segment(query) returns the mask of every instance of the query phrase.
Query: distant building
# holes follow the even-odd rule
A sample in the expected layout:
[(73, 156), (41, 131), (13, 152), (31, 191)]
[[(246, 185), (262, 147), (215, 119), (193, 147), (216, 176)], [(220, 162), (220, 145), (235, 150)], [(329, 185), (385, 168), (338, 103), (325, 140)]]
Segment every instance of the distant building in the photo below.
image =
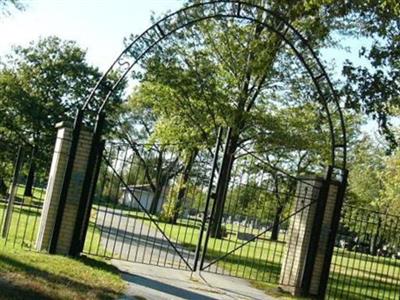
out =
[[(122, 189), (122, 195), (118, 202), (126, 206), (136, 209), (142, 210), (141, 204), (147, 211), (150, 209), (154, 196), (154, 194), (149, 184), (145, 185), (133, 185), (129, 186), (129, 189), (125, 188)], [(166, 195), (165, 188), (164, 188), (159, 199), (157, 207), (157, 213), (161, 212), (165, 199)]]

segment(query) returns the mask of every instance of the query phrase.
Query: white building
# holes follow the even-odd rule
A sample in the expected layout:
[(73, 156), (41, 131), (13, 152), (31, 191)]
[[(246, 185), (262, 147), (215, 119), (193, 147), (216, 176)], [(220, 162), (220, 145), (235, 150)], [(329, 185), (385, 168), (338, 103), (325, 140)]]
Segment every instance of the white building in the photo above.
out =
[[(148, 212), (150, 208), (153, 201), (154, 195), (153, 191), (151, 189), (150, 185), (130, 185), (129, 189), (125, 188), (122, 189), (122, 195), (118, 202), (129, 207), (136, 209), (142, 210), (141, 204)], [(164, 188), (159, 199), (157, 207), (157, 213), (161, 212), (164, 202), (166, 195)], [(140, 202), (140, 206), (138, 202)]]

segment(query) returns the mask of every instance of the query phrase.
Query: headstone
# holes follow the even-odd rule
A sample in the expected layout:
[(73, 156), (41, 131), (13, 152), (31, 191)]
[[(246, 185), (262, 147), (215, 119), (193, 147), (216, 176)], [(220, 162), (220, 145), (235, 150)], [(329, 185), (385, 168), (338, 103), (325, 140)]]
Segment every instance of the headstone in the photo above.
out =
[(241, 232), (239, 230), (237, 237), (239, 240), (250, 241), (248, 240), (254, 239), (255, 235), (251, 233)]

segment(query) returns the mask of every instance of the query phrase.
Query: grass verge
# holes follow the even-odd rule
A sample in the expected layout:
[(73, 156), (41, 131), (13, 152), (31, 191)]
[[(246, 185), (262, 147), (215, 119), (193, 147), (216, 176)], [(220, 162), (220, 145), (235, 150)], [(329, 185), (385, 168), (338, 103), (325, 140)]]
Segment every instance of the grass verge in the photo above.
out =
[(67, 257), (33, 252), (6, 247), (0, 250), (0, 299), (116, 299), (120, 297), (125, 287), (125, 283), (121, 278), (117, 269), (102, 260), (85, 257), (78, 259), (72, 259)]

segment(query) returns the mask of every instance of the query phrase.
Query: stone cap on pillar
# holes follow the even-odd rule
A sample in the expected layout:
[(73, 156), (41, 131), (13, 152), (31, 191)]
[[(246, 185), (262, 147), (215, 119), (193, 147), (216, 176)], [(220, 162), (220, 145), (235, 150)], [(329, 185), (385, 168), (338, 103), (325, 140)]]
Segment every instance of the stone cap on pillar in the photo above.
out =
[(56, 123), (55, 127), (56, 129), (65, 128), (73, 128), (73, 126), (72, 122), (68, 121), (62, 121), (57, 123)]
[[(59, 130), (60, 129), (66, 129), (70, 131), (72, 131), (74, 126), (73, 123), (74, 122), (66, 121), (63, 121), (56, 123), (55, 128)], [(87, 135), (88, 134), (92, 134), (92, 131), (86, 127), (87, 126), (82, 125), (81, 132)]]
[[(325, 180), (324, 176), (313, 174), (308, 174), (310, 175), (306, 175), (297, 177), (298, 180), (307, 182), (308, 181), (313, 181), (322, 182)], [(333, 177), (331, 179), (331, 184), (334, 185), (340, 185), (340, 181)]]

